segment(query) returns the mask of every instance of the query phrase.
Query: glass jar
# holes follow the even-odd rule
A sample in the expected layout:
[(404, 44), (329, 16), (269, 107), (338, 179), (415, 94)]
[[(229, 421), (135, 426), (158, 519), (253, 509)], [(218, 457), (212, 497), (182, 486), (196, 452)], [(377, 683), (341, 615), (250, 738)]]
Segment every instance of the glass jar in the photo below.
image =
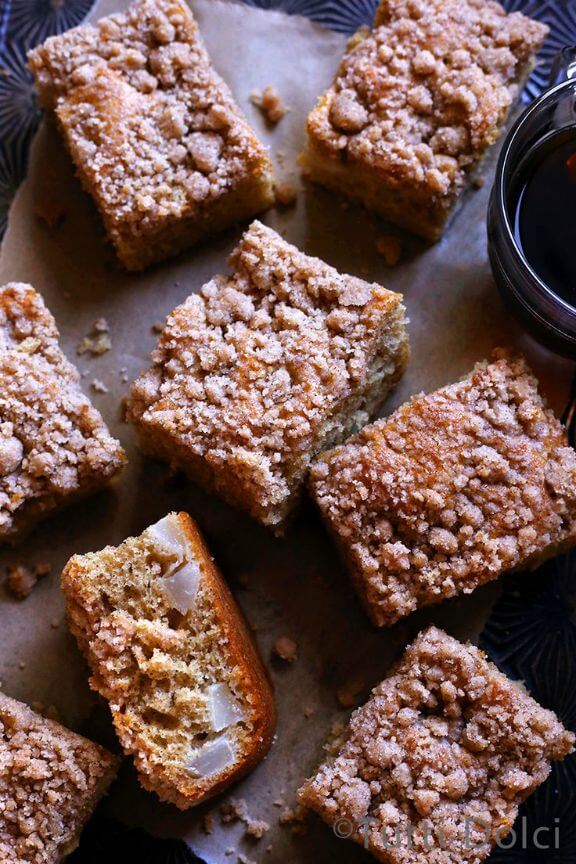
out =
[(532, 268), (516, 242), (514, 230), (516, 203), (514, 192), (514, 183), (520, 168), (529, 159), (532, 152), (543, 144), (548, 137), (573, 128), (576, 141), (576, 46), (559, 51), (552, 69), (550, 88), (543, 92), (518, 118), (504, 140), (497, 165), (495, 179), (490, 198), (487, 221), (489, 258), (496, 283), (507, 306), (533, 336), (555, 352), (576, 359), (576, 308), (552, 291)]

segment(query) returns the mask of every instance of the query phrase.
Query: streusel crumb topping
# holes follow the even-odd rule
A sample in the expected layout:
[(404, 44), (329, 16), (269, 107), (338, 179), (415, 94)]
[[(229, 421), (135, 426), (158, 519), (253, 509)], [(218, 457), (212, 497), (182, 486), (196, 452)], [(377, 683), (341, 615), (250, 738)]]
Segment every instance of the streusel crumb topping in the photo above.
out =
[[(399, 332), (394, 350), (405, 340), (403, 307), (399, 296), (377, 285), (340, 273), (318, 259), (307, 256), (259, 222), (254, 222), (231, 257), (232, 276), (216, 276), (170, 315), (153, 358), (153, 367), (133, 385), (130, 413), (152, 431), (162, 431), (216, 468), (226, 465), (233, 474), (248, 474), (258, 497), (271, 504), (282, 500), (291, 490), (293, 472), (300, 482), (323, 427), (357, 389), (363, 387), (371, 362), (383, 351), (382, 340), (386, 338), (385, 324), (395, 321)], [(396, 357), (388, 357), (393, 374)]]
[(561, 425), (544, 405), (535, 379), (522, 359), (501, 358), (490, 364), (480, 364), (467, 379), (430, 394), (417, 396), (386, 419), (366, 427), (346, 444), (323, 455), (313, 467), (311, 477), (313, 492), (325, 518), (341, 543), (371, 615), (378, 624), (389, 624), (417, 608), (463, 591), (467, 592), (506, 571), (553, 553), (561, 544), (576, 542), (576, 453), (569, 447)]
[(10, 283), (0, 289), (0, 378), (2, 385), (0, 396), (0, 537), (9, 535), (20, 529), (32, 513), (36, 516), (53, 508), (68, 496), (103, 484), (123, 466), (124, 455), (119, 443), (110, 436), (102, 418), (80, 389), (78, 373), (65, 357), (58, 344), (58, 333), (55, 322), (39, 294), (29, 285)]
[(36, 714), (25, 705), (0, 694), (0, 860), (5, 864), (56, 864), (74, 847), (83, 824), (115, 774), (117, 760), (104, 749), (61, 726)]
[(418, 635), (390, 676), (374, 689), (369, 702), (353, 714), (343, 743), (333, 759), (321, 767), (299, 792), (301, 802), (317, 811), (330, 825), (344, 819), (355, 832), (352, 838), (366, 846), (380, 860), (394, 864), (458, 864), (485, 859), (498, 836), (503, 839), (516, 818), (519, 804), (550, 774), (550, 761), (563, 759), (572, 749), (575, 735), (565, 730), (554, 714), (538, 705), (519, 684), (506, 678), (476, 647), (462, 644), (434, 627)]
[(434, 198), (456, 194), (465, 181), (466, 170), (498, 136), (498, 129), (517, 92), (517, 82), (547, 34), (548, 27), (517, 12), (507, 15), (499, 3), (482, 0), (381, 0), (372, 32), (357, 34), (343, 60), (334, 83), (308, 118), (309, 133), (333, 154), (358, 161), (382, 173), (388, 184), (424, 186)]
[(134, 233), (144, 233), (162, 225), (166, 219), (177, 219), (191, 214), (230, 191), (259, 166), (262, 171), (271, 167), (265, 150), (251, 130), (220, 76), (214, 71), (191, 12), (182, 0), (136, 0), (126, 11), (51, 38), (28, 55), (44, 107), (54, 108), (84, 172), (98, 188), (99, 203), (112, 226), (129, 226)]

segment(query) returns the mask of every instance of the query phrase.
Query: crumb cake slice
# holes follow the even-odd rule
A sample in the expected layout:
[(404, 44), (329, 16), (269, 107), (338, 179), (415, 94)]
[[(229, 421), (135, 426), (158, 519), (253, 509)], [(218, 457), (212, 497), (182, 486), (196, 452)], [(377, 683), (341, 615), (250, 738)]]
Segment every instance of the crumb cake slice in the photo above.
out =
[(101, 416), (80, 389), (78, 372), (61, 351), (57, 327), (41, 296), (28, 284), (10, 283), (0, 288), (0, 379), (2, 386), (0, 397), (0, 541), (17, 538), (30, 529), (38, 519), (75, 499), (105, 485), (125, 464), (125, 456), (119, 442), (112, 438)]
[(137, 426), (144, 451), (185, 470), (196, 483), (223, 496), (230, 503), (246, 510), (256, 519), (280, 533), (298, 501), (310, 461), (318, 451), (339, 441), (374, 414), (403, 372), (409, 355), (402, 296), (351, 276), (342, 275), (322, 261), (307, 256), (262, 224), (254, 221), (231, 256), (232, 276), (216, 276), (170, 315), (149, 369), (133, 386), (127, 415)]
[(270, 748), (275, 727), (275, 707), (269, 680), (250, 633), (193, 520), (185, 513), (172, 513), (145, 530), (140, 536), (126, 539), (120, 546), (72, 558), (63, 571), (62, 586), (66, 596), (70, 626), (92, 669), (91, 687), (109, 701), (116, 730), (125, 752), (133, 755), (142, 786), (184, 810), (215, 794), (252, 769)]
[(356, 199), (396, 224), (430, 240), (439, 239), (454, 204), (488, 147), (493, 144), (548, 32), (548, 27), (517, 12), (507, 14), (498, 3), (481, 0), (381, 0), (372, 31), (362, 30), (353, 37), (333, 83), (309, 115), (307, 145), (300, 162), (309, 179)]
[(562, 759), (571, 752), (575, 737), (562, 726), (554, 713), (541, 707), (519, 683), (507, 679), (476, 646), (464, 645), (433, 626), (417, 636), (389, 676), (374, 689), (367, 704), (355, 711), (337, 749), (299, 791), (300, 802), (318, 813), (341, 836), (349, 836), (385, 864), (477, 864), (488, 856), (493, 845), (507, 835), (517, 815), (519, 805), (549, 776), (552, 761)]
[(205, 237), (267, 209), (273, 202), (273, 168), (267, 152), (255, 135), (222, 79), (214, 70), (189, 7), (181, 0), (135, 0), (126, 11), (54, 36), (29, 54), (29, 64), (35, 78), (41, 105), (54, 113), (83, 185), (96, 201), (109, 237), (125, 267), (136, 271), (178, 252)]
[(533, 567), (576, 543), (576, 454), (568, 445), (562, 426), (545, 406), (537, 390), (537, 382), (522, 358), (509, 358), (497, 351), (495, 362), (479, 364), (466, 379), (427, 395), (418, 395), (387, 418), (364, 428), (355, 438), (321, 456), (311, 470), (311, 490), (328, 527), (342, 550), (366, 609), (375, 625), (389, 625), (416, 609), (462, 592), (466, 593), (510, 570)]
[(76, 848), (84, 825), (116, 775), (119, 760), (103, 748), (56, 723), (37, 714), (24, 704), (0, 693), (0, 859), (3, 864), (58, 864)]

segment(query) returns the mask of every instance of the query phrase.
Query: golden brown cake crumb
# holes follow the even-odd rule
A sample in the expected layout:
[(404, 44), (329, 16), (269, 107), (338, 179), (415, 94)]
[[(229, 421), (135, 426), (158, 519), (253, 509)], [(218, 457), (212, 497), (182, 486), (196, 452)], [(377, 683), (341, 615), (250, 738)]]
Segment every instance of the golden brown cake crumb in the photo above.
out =
[(40, 518), (79, 495), (91, 492), (105, 485), (124, 465), (125, 457), (119, 442), (111, 437), (101, 416), (80, 389), (78, 372), (64, 356), (58, 344), (59, 334), (54, 320), (39, 294), (29, 285), (11, 283), (0, 288), (0, 378), (2, 382), (0, 437), (0, 540), (14, 537), (30, 528)]
[(291, 207), (296, 203), (297, 197), (297, 189), (293, 184), (286, 182), (277, 183), (276, 190), (276, 203), (283, 207)]
[(313, 495), (350, 568), (357, 589), (375, 625), (389, 625), (418, 608), (462, 592), (467, 593), (510, 570), (532, 567), (576, 543), (576, 453), (570, 448), (561, 425), (545, 407), (535, 379), (523, 359), (502, 358), (478, 365), (466, 379), (430, 394), (415, 397), (388, 418), (369, 425), (347, 443), (321, 456), (310, 471)]
[(250, 98), (252, 103), (260, 109), (270, 124), (275, 125), (282, 119), (289, 110), (277, 89), (272, 85), (267, 85), (262, 92), (256, 90), (252, 92)]
[(353, 714), (343, 742), (336, 754), (321, 766), (299, 791), (299, 801), (317, 812), (335, 830), (361, 844), (385, 864), (458, 864), (485, 860), (496, 840), (503, 840), (515, 821), (519, 805), (549, 776), (552, 761), (561, 760), (572, 751), (575, 736), (562, 727), (556, 716), (536, 703), (518, 682), (509, 681), (476, 647), (462, 644), (433, 626), (418, 636), (386, 679), (374, 689), (368, 702)]
[(279, 532), (298, 504), (308, 466), (316, 452), (343, 438), (373, 415), (403, 372), (409, 355), (401, 296), (351, 276), (342, 275), (320, 260), (307, 256), (262, 224), (254, 221), (230, 258), (233, 275), (215, 277), (171, 314), (154, 353), (152, 367), (132, 387), (128, 416), (137, 426), (144, 451), (185, 470), (192, 479)]
[(51, 573), (51, 565), (47, 563), (41, 563), (32, 568), (23, 565), (9, 566), (7, 572), (6, 586), (11, 595), (18, 600), (23, 600), (30, 596), (38, 581)]
[(0, 693), (0, 861), (4, 864), (58, 864), (76, 847), (83, 826), (116, 775), (118, 759), (99, 746), (72, 732), (53, 721), (41, 717), (25, 705)]
[(289, 663), (293, 663), (297, 658), (297, 644), (293, 639), (287, 636), (281, 636), (275, 642), (273, 648), (274, 654), (279, 658)]
[(109, 701), (115, 728), (125, 752), (133, 755), (142, 786), (184, 810), (212, 796), (254, 768), (270, 748), (275, 727), (275, 707), (270, 683), (246, 624), (195, 525), (187, 513), (171, 514), (118, 546), (71, 558), (62, 573), (62, 585), (66, 598), (70, 626), (92, 669), (91, 687)]
[(547, 26), (516, 12), (507, 15), (499, 3), (482, 0), (381, 0), (372, 30), (361, 33), (352, 42), (330, 89), (322, 96), (308, 118), (308, 144), (301, 161), (306, 174), (315, 181), (360, 201), (400, 226), (435, 241), (440, 236), (453, 205), (488, 147), (494, 142), (548, 32)]
[(252, 216), (273, 204), (273, 173), (270, 159), (235, 103), (227, 86), (214, 70), (189, 7), (181, 0), (136, 0), (126, 10), (51, 38), (28, 54), (42, 106), (53, 110), (84, 187), (93, 195), (109, 236), (126, 268), (137, 270), (178, 252), (206, 236)]
[(400, 261), (402, 249), (401, 243), (398, 237), (394, 235), (388, 234), (378, 238), (376, 242), (376, 249), (382, 256), (387, 266), (396, 266)]

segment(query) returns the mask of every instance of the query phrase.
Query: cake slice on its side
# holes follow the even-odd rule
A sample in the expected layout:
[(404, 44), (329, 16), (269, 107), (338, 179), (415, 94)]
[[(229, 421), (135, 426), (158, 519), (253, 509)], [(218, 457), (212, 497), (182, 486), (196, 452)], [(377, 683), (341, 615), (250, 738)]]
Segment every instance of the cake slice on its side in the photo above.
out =
[(124, 466), (126, 458), (120, 443), (112, 437), (102, 417), (79, 387), (79, 372), (65, 357), (59, 346), (59, 333), (54, 320), (40, 295), (28, 284), (10, 283), (0, 288), (0, 541), (17, 539), (31, 529), (38, 520), (78, 498), (104, 487)]
[(270, 682), (246, 624), (192, 519), (186, 513), (171, 514), (119, 546), (71, 558), (61, 575), (71, 628), (91, 665), (91, 687), (109, 701), (116, 730), (126, 753), (133, 754), (142, 786), (157, 793), (160, 798), (186, 809), (213, 795), (252, 769), (269, 750), (275, 727), (275, 708)]
[(549, 776), (552, 761), (563, 760), (573, 749), (575, 735), (564, 728), (554, 713), (541, 707), (520, 684), (505, 677), (476, 646), (461, 643), (432, 626), (417, 637), (386, 679), (374, 689), (367, 703), (355, 711), (336, 751), (298, 791), (301, 803), (317, 812), (338, 834), (358, 842), (384, 864), (480, 864), (498, 841), (506, 842), (521, 803)]
[(4, 864), (58, 864), (76, 848), (84, 825), (116, 775), (119, 759), (101, 747), (60, 725), (37, 714), (24, 704), (0, 693), (0, 861)]
[(41, 105), (53, 111), (82, 183), (99, 208), (108, 235), (125, 267), (136, 271), (172, 255), (237, 222), (245, 221), (274, 204), (274, 179), (271, 159), (232, 97), (228, 87), (214, 69), (189, 6), (182, 0), (134, 0), (127, 10), (54, 36), (28, 54), (30, 67), (34, 75)]
[(300, 159), (305, 174), (313, 181), (333, 189), (365, 205), (401, 227), (432, 241), (439, 239), (456, 202), (485, 153), (496, 139), (548, 32), (548, 27), (517, 12), (509, 14), (497, 3), (480, 0), (381, 0), (372, 30), (354, 35), (333, 83), (307, 118), (307, 145)]
[(306, 255), (261, 223), (253, 222), (230, 257), (232, 275), (215, 277), (170, 314), (153, 357), (153, 366), (133, 384), (127, 415), (137, 428), (144, 452), (185, 471), (193, 481), (238, 507), (280, 535), (298, 506), (311, 460), (320, 451), (345, 439), (374, 415), (403, 374), (409, 353), (403, 297), (382, 287), (339, 272), (322, 261)]

